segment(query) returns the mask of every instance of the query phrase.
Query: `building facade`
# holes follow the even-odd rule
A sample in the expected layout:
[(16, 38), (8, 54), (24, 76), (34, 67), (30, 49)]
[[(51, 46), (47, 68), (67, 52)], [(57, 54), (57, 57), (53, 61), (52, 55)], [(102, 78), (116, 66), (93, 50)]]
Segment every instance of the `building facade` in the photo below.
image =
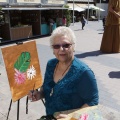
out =
[(55, 29), (56, 27), (61, 25), (62, 19), (64, 13), (64, 9), (65, 10), (67, 9), (63, 7), (66, 2), (65, 0), (0, 0), (0, 6), (3, 13), (0, 16), (1, 19), (2, 17), (2, 21), (0, 25), (0, 37), (4, 39), (5, 40), (13, 40), (24, 39), (33, 37), (37, 36), (48, 35), (50, 34), (50, 23), (49, 25), (50, 19), (53, 19), (54, 23), (54, 24), (51, 29)]
[[(73, 4), (74, 1), (75, 6), (79, 4), (79, 7), (85, 9), (86, 13), (87, 16), (88, 12), (88, 8), (89, 10), (89, 18), (91, 16), (95, 16), (100, 19), (101, 19), (105, 16), (107, 15), (108, 2), (110, 1), (107, 0), (69, 0), (66, 2)], [(81, 12), (80, 10), (79, 12)]]
[(101, 18), (104, 18), (102, 17), (107, 16), (108, 12), (108, 4), (109, 0), (96, 0), (96, 6), (101, 8), (105, 10), (105, 12), (101, 12)]

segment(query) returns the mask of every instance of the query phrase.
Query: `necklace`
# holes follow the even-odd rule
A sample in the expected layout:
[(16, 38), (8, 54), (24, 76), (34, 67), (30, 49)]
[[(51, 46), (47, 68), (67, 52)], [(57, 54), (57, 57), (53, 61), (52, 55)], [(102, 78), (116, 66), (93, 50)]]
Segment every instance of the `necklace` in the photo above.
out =
[[(71, 66), (72, 62), (72, 60), (69, 65), (67, 67), (62, 74), (61, 78), (57, 81), (59, 82), (63, 77), (63, 76), (69, 68)], [(55, 69), (54, 75), (54, 77), (58, 68), (59, 63), (58, 63)], [(51, 90), (50, 96), (52, 96), (53, 92), (53, 90), (54, 86)]]

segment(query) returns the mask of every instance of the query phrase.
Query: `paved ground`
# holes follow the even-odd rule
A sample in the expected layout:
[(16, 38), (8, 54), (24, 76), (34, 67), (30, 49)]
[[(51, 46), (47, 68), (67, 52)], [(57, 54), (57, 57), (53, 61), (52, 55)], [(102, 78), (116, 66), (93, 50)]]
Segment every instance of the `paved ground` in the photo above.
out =
[[(75, 54), (76, 58), (77, 57), (83, 61), (90, 66), (90, 67), (94, 72), (96, 76), (99, 90), (100, 102), (100, 108), (104, 117), (108, 120), (120, 120), (120, 95), (119, 91), (120, 85), (120, 55), (119, 53), (115, 54), (101, 54), (99, 50), (103, 33), (102, 21), (92, 21), (87, 24), (86, 23), (85, 30), (81, 30), (81, 23), (74, 23), (76, 24), (70, 26), (71, 29), (73, 29), (77, 37), (77, 44)], [(6, 117), (8, 110), (11, 98), (11, 94), (10, 92), (9, 85), (3, 60), (2, 57), (1, 50), (0, 53), (0, 74), (1, 72), (0, 79), (0, 120), (6, 120)], [(26, 104), (26, 97), (25, 97), (20, 100), (20, 114), (19, 116), (20, 120), (35, 120), (39, 118), (43, 115), (45, 114), (45, 110), (44, 106), (41, 101), (40, 101), (33, 103), (29, 102), (29, 108), (28, 113), (27, 115), (25, 110)], [(36, 39), (38, 53), (43, 77), (44, 77), (45, 66), (46, 66), (47, 61), (53, 57), (52, 51), (49, 46), (49, 37), (43, 37), (45, 38)], [(17, 102), (13, 103), (12, 102), (11, 112), (10, 110), (9, 119), (12, 120), (17, 120)]]

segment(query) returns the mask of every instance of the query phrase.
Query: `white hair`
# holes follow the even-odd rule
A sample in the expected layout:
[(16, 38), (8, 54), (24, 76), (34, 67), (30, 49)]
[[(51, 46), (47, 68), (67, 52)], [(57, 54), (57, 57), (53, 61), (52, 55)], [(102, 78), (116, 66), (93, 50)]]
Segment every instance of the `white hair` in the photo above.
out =
[(59, 26), (61, 27), (58, 27), (53, 31), (51, 36), (50, 39), (50, 45), (51, 47), (54, 43), (54, 39), (57, 37), (62, 36), (67, 36), (68, 37), (70, 42), (74, 44), (73, 48), (74, 47), (75, 50), (76, 41), (76, 37), (73, 31), (69, 28), (64, 26)]

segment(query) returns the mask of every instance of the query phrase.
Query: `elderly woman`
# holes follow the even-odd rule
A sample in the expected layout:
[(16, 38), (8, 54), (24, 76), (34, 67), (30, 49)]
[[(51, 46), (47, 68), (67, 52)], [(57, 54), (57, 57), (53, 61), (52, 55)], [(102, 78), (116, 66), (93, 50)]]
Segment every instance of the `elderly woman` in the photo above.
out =
[[(50, 44), (52, 48), (54, 54), (56, 58), (49, 60), (47, 64), (43, 85), (40, 91), (35, 91), (32, 100), (35, 101), (39, 99), (44, 97), (45, 99), (45, 103), (46, 111), (47, 115), (52, 115), (56, 112), (80, 108), (97, 105), (98, 103), (98, 90), (95, 77), (94, 74), (90, 68), (84, 63), (79, 60), (75, 57), (74, 56), (75, 47), (76, 43), (76, 38), (73, 32), (70, 28), (66, 27), (57, 27), (53, 32), (50, 38)], [(65, 117), (67, 117), (67, 115), (58, 114), (57, 119)], [(31, 98), (31, 94), (29, 92), (29, 98)]]
[(119, 53), (120, 51), (120, 0), (109, 0), (108, 9), (109, 10), (108, 13), (106, 20), (104, 33), (102, 39), (101, 45), (100, 48), (101, 52), (106, 53)]

